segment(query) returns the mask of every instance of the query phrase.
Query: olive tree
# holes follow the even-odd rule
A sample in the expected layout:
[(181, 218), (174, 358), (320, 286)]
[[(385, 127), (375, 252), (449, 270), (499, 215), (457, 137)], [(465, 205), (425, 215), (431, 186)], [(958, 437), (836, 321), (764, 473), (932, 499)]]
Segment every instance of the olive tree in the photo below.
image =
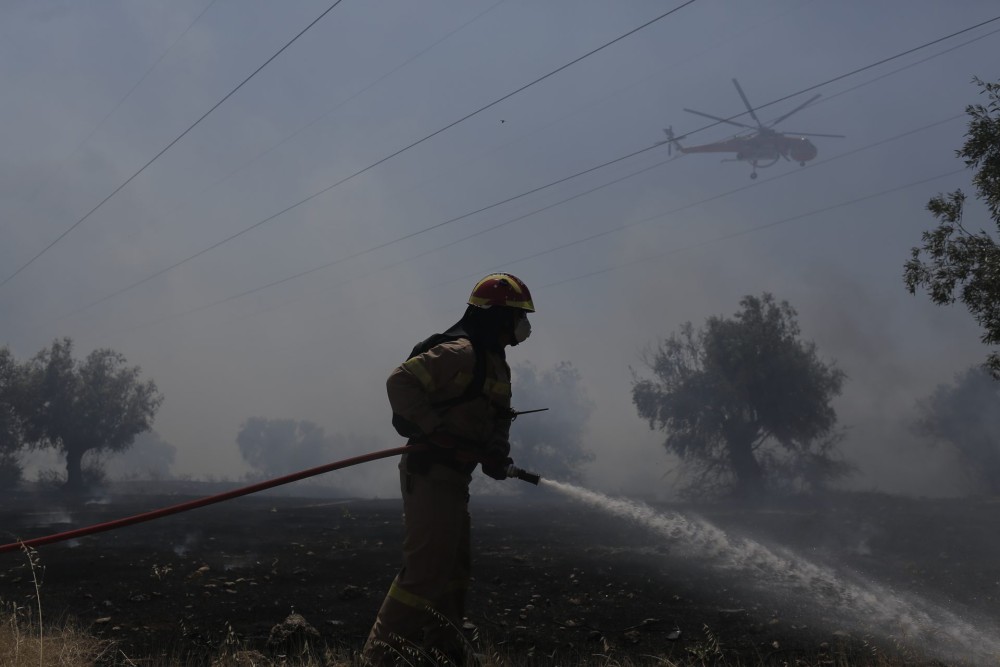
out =
[(86, 453), (120, 452), (131, 446), (136, 436), (150, 429), (162, 399), (153, 380), (140, 380), (141, 368), (128, 365), (124, 355), (109, 349), (95, 349), (82, 362), (74, 359), (71, 338), (55, 341), (28, 362), (27, 381), (32, 400), (26, 423), (28, 437), (42, 445), (56, 448), (65, 456), (67, 475), (65, 486), (69, 491), (82, 491), (85, 487), (82, 462)]
[[(956, 153), (975, 173), (973, 181), (978, 197), (985, 205), (994, 227), (992, 232), (982, 229), (971, 231), (964, 219), (966, 196), (961, 189), (932, 198), (926, 206), (939, 223), (933, 230), (922, 232), (922, 246), (912, 248), (911, 259), (905, 264), (904, 281), (911, 294), (922, 287), (936, 304), (951, 304), (960, 299), (983, 330), (982, 341), (988, 345), (1000, 345), (1000, 188), (1000, 83), (987, 83), (974, 79), (988, 99), (986, 104), (971, 105), (966, 108), (970, 121), (965, 143)], [(995, 378), (1000, 379), (1000, 353), (993, 351), (988, 355), (986, 364)]]
[(633, 379), (632, 398), (640, 416), (665, 433), (664, 448), (680, 457), (686, 471), (693, 473), (687, 491), (730, 491), (744, 497), (759, 496), (770, 487), (817, 488), (850, 472), (852, 467), (838, 458), (835, 450), (841, 436), (831, 400), (840, 393), (845, 374), (819, 359), (814, 343), (801, 341), (794, 308), (766, 293), (760, 297), (746, 296), (740, 301), (741, 309), (732, 318), (710, 317), (703, 328), (696, 331), (689, 322), (647, 354), (644, 360), (653, 377)]

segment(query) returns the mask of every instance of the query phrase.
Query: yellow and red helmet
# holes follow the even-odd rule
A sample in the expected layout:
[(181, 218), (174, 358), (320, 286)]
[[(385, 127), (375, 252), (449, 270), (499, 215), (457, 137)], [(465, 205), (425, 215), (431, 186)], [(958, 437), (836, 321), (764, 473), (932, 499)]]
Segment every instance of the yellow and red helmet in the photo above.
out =
[(469, 305), (485, 309), (495, 306), (500, 306), (519, 309), (528, 312), (534, 312), (534, 307), (531, 295), (526, 285), (519, 279), (511, 274), (503, 273), (493, 273), (480, 280), (475, 286), (468, 301)]

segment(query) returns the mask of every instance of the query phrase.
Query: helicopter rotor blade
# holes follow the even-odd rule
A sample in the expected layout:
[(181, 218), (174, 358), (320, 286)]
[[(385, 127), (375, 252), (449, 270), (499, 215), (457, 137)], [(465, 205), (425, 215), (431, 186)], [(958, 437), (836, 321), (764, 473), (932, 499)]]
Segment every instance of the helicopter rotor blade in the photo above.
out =
[(846, 138), (846, 135), (835, 134), (815, 133), (791, 132), (782, 132), (781, 134), (786, 136), (790, 135), (805, 136), (821, 137), (834, 138)]
[(757, 116), (754, 110), (737, 80), (734, 77), (732, 80), (737, 90), (749, 113), (753, 119), (757, 124), (759, 128), (763, 128), (763, 125)]
[(817, 94), (815, 95), (787, 113), (781, 116), (768, 124), (768, 127), (772, 127), (776, 125), (807, 106), (823, 95)]
[(682, 109), (690, 113), (708, 118), (723, 123), (727, 123), (736, 126), (751, 129), (758, 129), (753, 126), (726, 119), (702, 112), (687, 108)]

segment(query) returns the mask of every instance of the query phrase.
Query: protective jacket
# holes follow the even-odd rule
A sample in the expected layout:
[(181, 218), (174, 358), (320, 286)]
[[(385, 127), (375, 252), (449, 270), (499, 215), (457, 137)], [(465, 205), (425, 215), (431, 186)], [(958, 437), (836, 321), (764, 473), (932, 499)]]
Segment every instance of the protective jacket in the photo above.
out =
[[(440, 343), (411, 358), (392, 371), (387, 381), (387, 393), (393, 413), (413, 424), (421, 434), (411, 438), (411, 442), (428, 442), (435, 446), (434, 434), (444, 434), (447, 438), (472, 454), (486, 450), (497, 440), (507, 441), (509, 436), (511, 396), (510, 370), (502, 348), (492, 347), (478, 352), (485, 357), (484, 379), (481, 394), (461, 401), (476, 372), (476, 350), (468, 338)], [(407, 453), (406, 458), (418, 470), (433, 463), (440, 463), (464, 472), (471, 472), (477, 464), (463, 460), (463, 453), (453, 448), (434, 446), (429, 451)]]

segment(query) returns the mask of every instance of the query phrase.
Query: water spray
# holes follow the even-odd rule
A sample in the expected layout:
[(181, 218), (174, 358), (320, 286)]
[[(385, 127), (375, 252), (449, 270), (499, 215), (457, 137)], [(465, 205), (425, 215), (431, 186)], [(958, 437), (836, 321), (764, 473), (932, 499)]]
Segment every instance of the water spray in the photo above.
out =
[(544, 479), (542, 485), (585, 504), (636, 523), (669, 542), (682, 554), (699, 563), (733, 572), (750, 574), (745, 581), (770, 593), (781, 591), (807, 597), (820, 605), (823, 611), (857, 627), (861, 632), (874, 631), (885, 637), (903, 638), (907, 643), (920, 645), (930, 653), (973, 660), (977, 663), (997, 664), (1000, 653), (1000, 639), (988, 623), (972, 621), (915, 594), (899, 592), (859, 575), (839, 573), (829, 567), (813, 563), (788, 549), (771, 548), (752, 539), (732, 537), (722, 529), (701, 518), (686, 516), (674, 511), (660, 511), (644, 503), (622, 498), (614, 498), (570, 484)]

